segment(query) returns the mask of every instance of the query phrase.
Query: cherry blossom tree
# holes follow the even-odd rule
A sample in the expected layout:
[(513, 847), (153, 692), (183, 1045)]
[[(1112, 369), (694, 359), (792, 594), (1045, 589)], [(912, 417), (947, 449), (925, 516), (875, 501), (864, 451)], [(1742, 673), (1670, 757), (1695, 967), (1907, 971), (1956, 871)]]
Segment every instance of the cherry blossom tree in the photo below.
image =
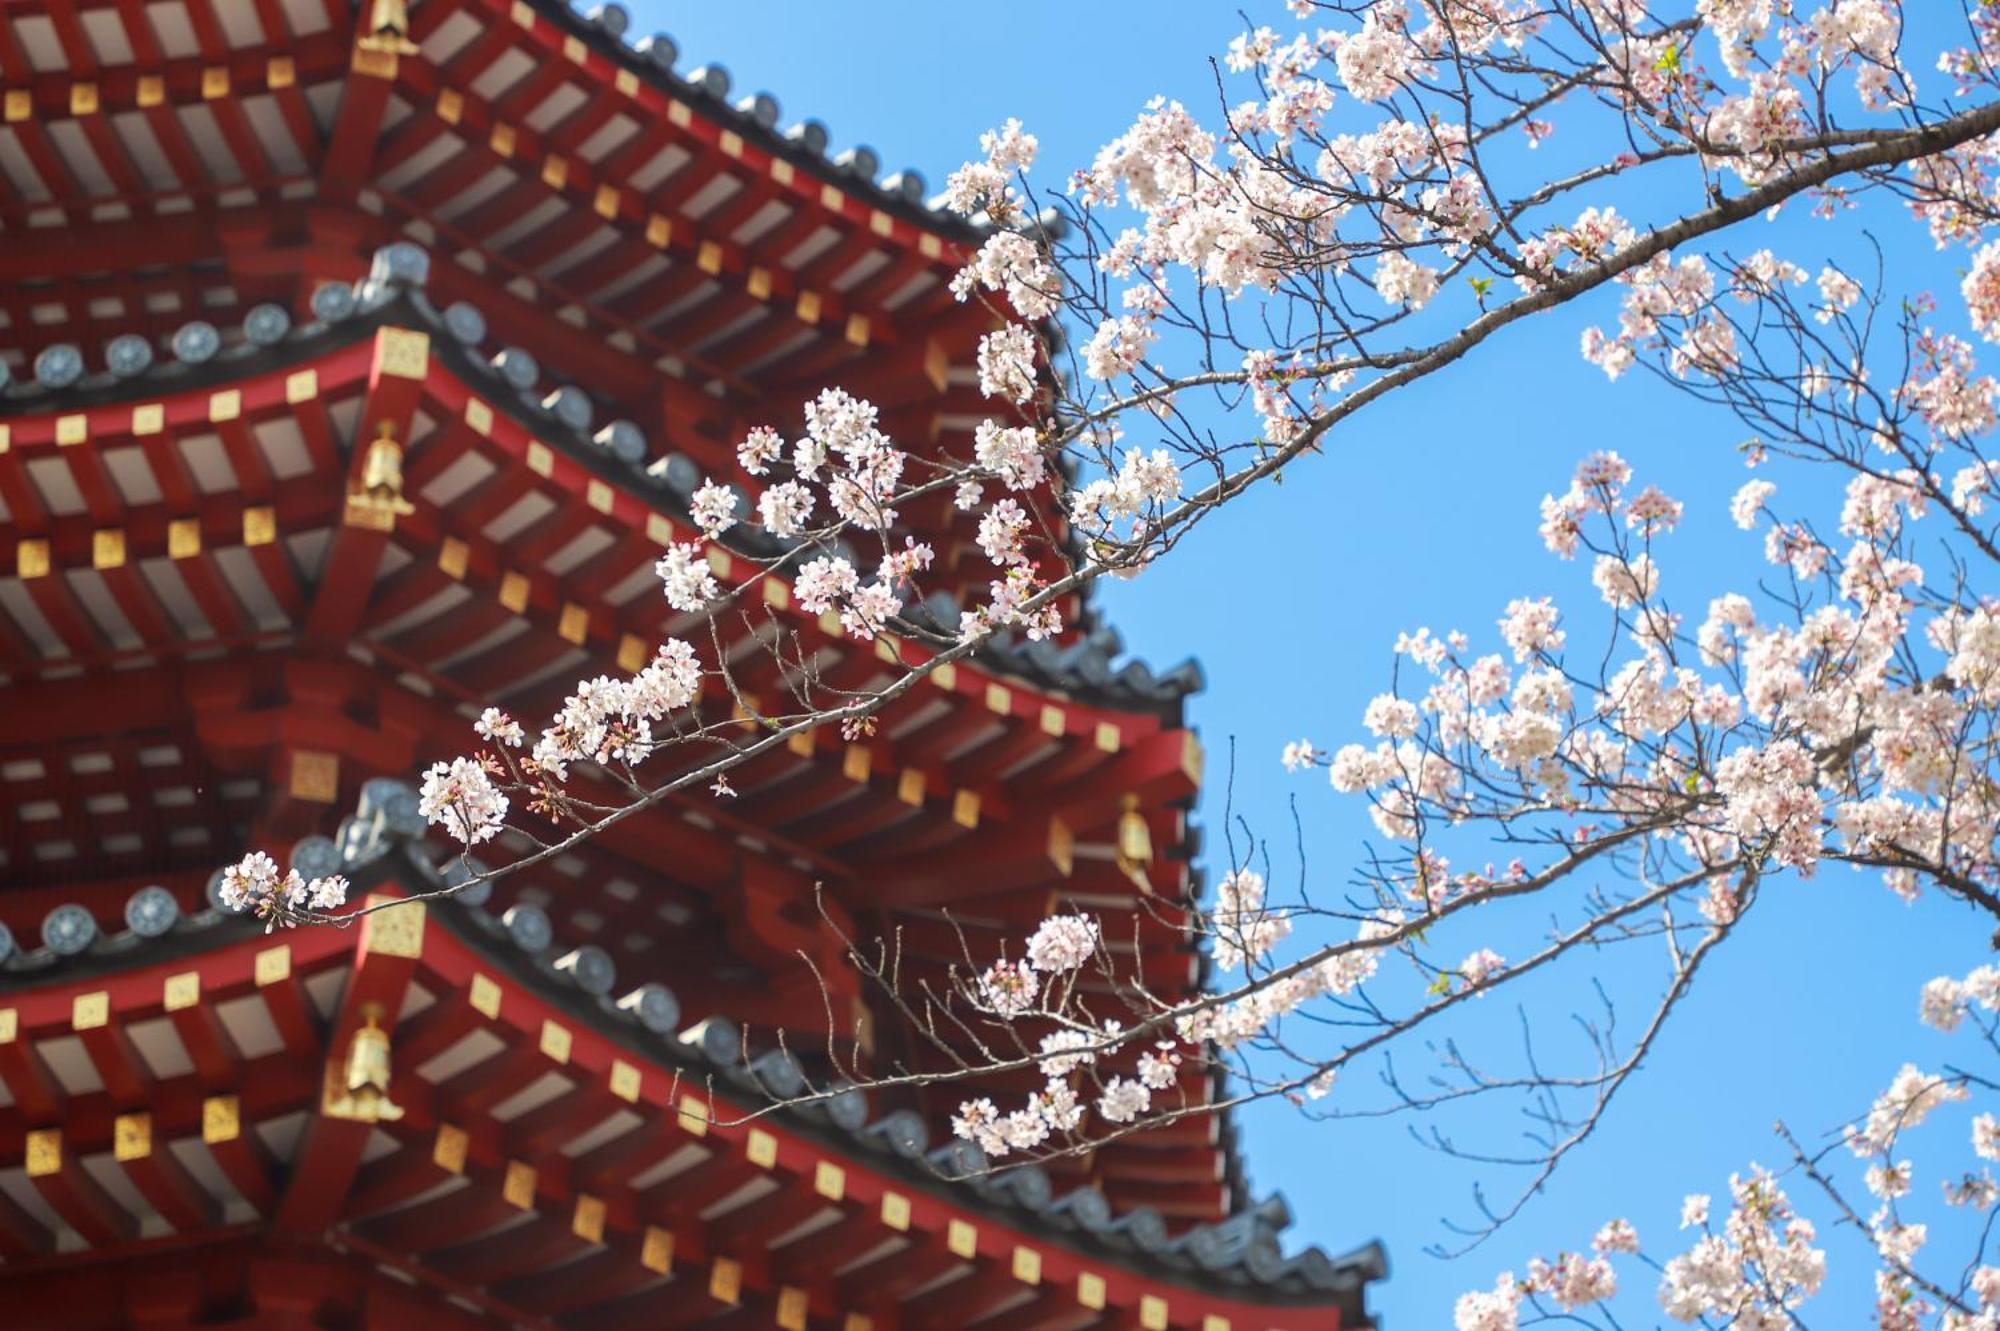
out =
[[(704, 540), (670, 547), (658, 564), (666, 600), (697, 623), (754, 606), (755, 583), (719, 588), (705, 547), (750, 524), (787, 544), (760, 569), (858, 640), (889, 632), (930, 652), (888, 685), (855, 695), (823, 687), (801, 660), (780, 708), (741, 695), (711, 633), (666, 642), (641, 672), (582, 681), (554, 719), (483, 715), (474, 753), (438, 761), (423, 778), (423, 814), (468, 850), (515, 828), (537, 849), (461, 876), (459, 886), (527, 868), (678, 791), (728, 797), (731, 768), (822, 724), (862, 734), (883, 706), (996, 633), (1058, 637), (1069, 598), (1099, 577), (1140, 575), (1211, 515), (1346, 442), (1349, 420), (1471, 355), (1505, 356), (1509, 331), (1531, 317), (1571, 320), (1583, 359), (1612, 378), (1646, 373), (1714, 408), (1717, 467), (1749, 464), (1730, 514), (1746, 534), (1738, 584), (1694, 605), (1675, 596), (1673, 544), (1683, 505), (1601, 449), (1555, 484), (1538, 517), (1549, 556), (1577, 566), (1575, 597), (1513, 599), (1476, 631), (1414, 627), (1396, 642), (1390, 685), (1327, 745), (1300, 739), (1281, 760), (1367, 807), (1379, 839), (1342, 869), (1346, 886), (1276, 888), (1267, 844), (1233, 832), (1201, 923), (1220, 983), (1192, 1000), (1153, 995), (1096, 918), (1056, 915), (1003, 956), (971, 956), (945, 989), (901, 986), (893, 940), (851, 938), (853, 961), (952, 1062), (944, 1072), (865, 1068), (829, 1049), (840, 1073), (879, 1085), (1031, 1072), (1043, 1089), (1009, 1104), (967, 1089), (954, 1126), (998, 1168), (1264, 1097), (1324, 1118), (1526, 1101), (1542, 1129), (1507, 1198), (1482, 1202), (1468, 1247), (1501, 1228), (1599, 1127), (1710, 959), (1760, 903), (1838, 865), (1864, 869), (1897, 895), (1941, 894), (1989, 933), (1999, 928), (2000, 461), (1987, 454), (2000, 388), (1978, 360), (2000, 329), (2000, 10), (1969, 0), (1296, 0), (1217, 59), (1215, 111), (1155, 100), (1090, 162), (1043, 184), (1034, 135), (1010, 120), (950, 179), (945, 202), (987, 228), (953, 290), (1000, 318), (978, 348), (979, 385), (993, 405), (968, 457), (900, 447), (864, 400), (833, 390), (740, 442), (755, 501), (710, 481), (690, 505)], [(1928, 985), (1918, 1015), (1980, 1047), (1992, 1067), (1904, 1068), (1835, 1140), (1778, 1137), (1775, 1158), (1687, 1198), (1682, 1235), (1646, 1236), (1616, 1217), (1577, 1251), (1531, 1259), (1459, 1301), (1461, 1331), (1499, 1331), (1543, 1319), (1619, 1326), (1618, 1315), (1759, 1328), (1807, 1324), (1837, 1230), (1875, 1273), (1881, 1327), (2000, 1328), (2000, 1270), (1986, 1249), (2000, 1190), (1983, 1166), (1927, 1179), (1967, 1220), (1943, 1243), (1904, 1213), (1921, 1171), (1902, 1152), (1961, 1132), (1977, 1160), (2000, 1160), (2000, 1120), (1970, 1104), (2000, 1086), (2000, 968)], [(1447, 1042), (1420, 1086), (1392, 1062), (1469, 1004), (1616, 963), (1658, 976), (1641, 1020), (1591, 1019), (1580, 1066), (1485, 1062)], [(993, 568), (989, 589), (944, 630), (916, 616), (933, 553), (898, 526), (898, 508), (946, 490)], [(278, 925), (353, 919), (339, 881), (303, 881), (258, 854), (227, 871), (225, 895)], [(1958, 290), (1911, 288), (1890, 254), (1936, 247), (1966, 271)], [(758, 729), (704, 721), (692, 705), (705, 684), (730, 689)], [(1193, 1104), (1177, 1091), (1188, 1063), (1227, 1067), (1231, 1096)], [(1387, 1066), (1388, 1104), (1348, 1110), (1344, 1073)]]

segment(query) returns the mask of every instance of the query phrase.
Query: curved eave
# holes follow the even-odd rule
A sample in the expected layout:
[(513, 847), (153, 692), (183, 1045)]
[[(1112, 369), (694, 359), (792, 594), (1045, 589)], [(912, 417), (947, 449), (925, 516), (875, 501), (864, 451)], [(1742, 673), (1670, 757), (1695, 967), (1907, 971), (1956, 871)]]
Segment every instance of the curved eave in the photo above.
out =
[(567, 37), (574, 37), (615, 69), (630, 73), (664, 96), (683, 100), (711, 125), (737, 134), (770, 158), (786, 161), (813, 179), (887, 213), (913, 229), (962, 245), (977, 246), (988, 232), (951, 212), (926, 206), (923, 199), (886, 188), (874, 178), (842, 166), (710, 93), (708, 89), (660, 67), (624, 40), (557, 0), (508, 1), (514, 13), (525, 8)]
[[(16, 1112), (0, 1111), (0, 1149), (29, 1152), (29, 1180), (65, 1219), (76, 1201), (63, 1174), (97, 1146), (99, 1096), (75, 1097), (78, 1056), (105, 1087), (149, 1084), (156, 1071), (124, 1029), (163, 1015), (187, 1038), (223, 1006), (236, 1012), (231, 1025), (275, 1034), (278, 1050), (251, 1061), (266, 1071), (257, 1087), (205, 1069), (201, 1113), (186, 1122), (176, 1077), (153, 1088), (148, 1143), (196, 1130), (218, 1153), (261, 1117), (295, 1111), (302, 1081), (271, 1074), (285, 1056), (339, 1059), (371, 995), (398, 996), (377, 1018), (440, 1061), (480, 1029), (496, 1051), (425, 1083), (407, 1060), (397, 1063), (389, 1091), (409, 1106), (409, 1120), (393, 1132), (402, 1152), (335, 1190), (328, 1219), (364, 1237), (455, 1172), (513, 1191), (515, 1170), (528, 1168), (533, 1209), (560, 1209), (582, 1198), (581, 1184), (539, 1166), (514, 1117), (489, 1122), (495, 1104), (559, 1071), (578, 1103), (532, 1111), (575, 1136), (623, 1103), (661, 1135), (654, 1156), (697, 1141), (724, 1184), (766, 1174), (839, 1224), (874, 1226), (946, 1270), (972, 1267), (968, 1290), (1000, 1307), (1030, 1283), (1042, 1298), (1130, 1316), (1160, 1328), (1272, 1327), (1367, 1327), (1364, 1286), (1383, 1272), (1377, 1247), (1335, 1260), (1315, 1251), (1280, 1259), (1275, 1236), (1288, 1218), (1278, 1203), (1167, 1240), (1122, 1214), (1089, 1217), (1072, 1196), (1053, 1199), (1031, 1170), (953, 1178), (968, 1159), (959, 1151), (932, 1152), (895, 1116), (869, 1121), (863, 1102), (771, 1109), (761, 1064), (745, 1065), (738, 1042), (703, 1031), (650, 1030), (638, 1004), (587, 989), (578, 966), (551, 963), (476, 906), (462, 904), (403, 904), (356, 930), (313, 929), (269, 939), (243, 919), (205, 911), (153, 936), (112, 935), (71, 956), (40, 948), (0, 966), (0, 1073), (15, 1091)], [(370, 835), (346, 838), (356, 886), (398, 895), (438, 888), (438, 873), (378, 817)], [(345, 1125), (305, 1133), (292, 1172), (326, 1169), (324, 1140)], [(533, 1139), (551, 1160), (568, 1137), (544, 1126)], [(52, 1062), (47, 1043), (75, 1033), (80, 1052)], [(23, 1069), (36, 1062), (53, 1070), (31, 1085)], [(350, 1139), (354, 1156), (386, 1122)], [(228, 1137), (215, 1136), (215, 1113), (228, 1114)], [(334, 1032), (322, 1045), (310, 1009)], [(430, 1140), (457, 1142), (455, 1163)], [(473, 1100), (453, 1094), (470, 1078)]]
[[(195, 419), (203, 419), (216, 393), (254, 381), (275, 382), (281, 395), (288, 375), (336, 359), (348, 379), (367, 373), (368, 365), (351, 354), (385, 329), (414, 326), (426, 332), (432, 364), (444, 368), (458, 388), (518, 428), (523, 453), (530, 446), (553, 448), (576, 470), (578, 492), (593, 479), (610, 484), (647, 512), (672, 521), (672, 540), (698, 539), (688, 517), (688, 499), (702, 472), (692, 461), (671, 451), (650, 450), (634, 458), (613, 452), (608, 429), (592, 434), (589, 411), (580, 425), (560, 415), (555, 394), (541, 400), (511, 385), (477, 346), (454, 337), (443, 315), (412, 285), (370, 282), (354, 311), (336, 322), (301, 325), (270, 346), (239, 344), (198, 365), (163, 359), (131, 379), (99, 373), (57, 390), (33, 383), (0, 391), (0, 451), (67, 447), (65, 430), (84, 430), (84, 439), (129, 431), (132, 422), (99, 424), (93, 417), (162, 399), (195, 406)], [(1171, 729), (1180, 723), (1182, 698), (1201, 687), (1201, 674), (1191, 663), (1161, 676), (1138, 660), (1113, 665), (1117, 636), (1099, 630), (1066, 645), (995, 639), (976, 652), (959, 691), (979, 693), (989, 671), (995, 684), (1019, 684), (1093, 708), (1149, 714)], [(748, 526), (736, 527), (725, 543), (754, 560), (782, 558), (789, 550)], [(922, 660), (928, 653), (914, 641), (899, 649), (907, 661)], [(326, 374), (316, 391), (329, 391), (337, 382)], [(938, 610), (929, 621), (950, 620), (949, 610)]]

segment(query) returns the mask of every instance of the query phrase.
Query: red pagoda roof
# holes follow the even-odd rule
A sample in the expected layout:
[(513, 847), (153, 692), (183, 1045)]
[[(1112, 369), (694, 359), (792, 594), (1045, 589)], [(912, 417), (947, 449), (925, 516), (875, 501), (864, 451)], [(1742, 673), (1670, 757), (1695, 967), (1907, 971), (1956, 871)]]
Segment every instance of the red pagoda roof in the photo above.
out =
[[(0, 30), (0, 80), (8, 87), (0, 163), (16, 197), (0, 206), (1, 346), (21, 381), (49, 346), (68, 346), (88, 368), (122, 334), (161, 344), (191, 320), (214, 322), (227, 345), (243, 312), (269, 302), (291, 312), (366, 275), (372, 254), (401, 238), (453, 256), (431, 275), (433, 299), (477, 303), (501, 345), (524, 349), (556, 385), (576, 382), (714, 475), (741, 481), (732, 448), (748, 426), (792, 419), (799, 404), (834, 383), (877, 403), (892, 436), (969, 456), (971, 432), (992, 407), (979, 393), (971, 354), (991, 315), (945, 290), (976, 232), (921, 205), (921, 181), (909, 171), (878, 185), (867, 149), (826, 158), (824, 129), (809, 122), (783, 133), (768, 95), (728, 103), (728, 75), (712, 64), (681, 78), (668, 39), (627, 46), (616, 6), (586, 22), (562, 7), (515, 0), (437, 0), (415, 7), (406, 38), (356, 46), (355, 13), (339, 0), (247, 5), (206, 0), (11, 2)], [(943, 493), (904, 515), (918, 531), (948, 531), (959, 521)]]
[[(1150, 1210), (1118, 1211), (1092, 1186), (1064, 1191), (1038, 1166), (987, 1175), (967, 1142), (932, 1150), (926, 1124), (906, 1109), (876, 1115), (857, 1089), (756, 1117), (761, 1106), (806, 1090), (798, 1062), (776, 1050), (754, 1058), (726, 1020), (686, 1026), (672, 992), (654, 983), (624, 990), (608, 953), (554, 941), (547, 916), (528, 906), (494, 914), (477, 893), (439, 908), (399, 907), (354, 932), (321, 929), (275, 941), (214, 908), (183, 915), (168, 898), (134, 898), (126, 931), (100, 938), (78, 918), (0, 972), (0, 1069), (16, 1099), (0, 1116), (0, 1155), (10, 1137), (28, 1156), (25, 1176), (0, 1178), (0, 1246), (14, 1254), (126, 1243), (156, 1221), (272, 1219), (280, 1234), (334, 1224), (340, 1245), (472, 1289), (486, 1310), (524, 1321), (599, 1305), (592, 1320), (658, 1312), (641, 1294), (673, 1269), (726, 1269), (773, 1300), (804, 1289), (815, 1313), (862, 1309), (903, 1326), (954, 1326), (1007, 1313), (994, 1326), (1086, 1325), (1121, 1305), (1136, 1326), (1322, 1326), (1330, 1303), (1345, 1326), (1364, 1325), (1360, 1287), (1381, 1273), (1380, 1253), (1281, 1255), (1281, 1202), (1173, 1236)], [(283, 1049), (339, 1049), (373, 996), (398, 994), (375, 1018), (392, 1032), (400, 1118), (358, 1130), (321, 1118), (301, 1140), (297, 1119), (322, 1093)], [(365, 887), (421, 894), (445, 883), (413, 837), (423, 829), (409, 789), (378, 781), (325, 849)], [(144, 1151), (132, 1115), (111, 1115), (123, 1083), (145, 1084)], [(53, 1135), (30, 1127), (51, 1115), (36, 1097), (70, 1103)], [(591, 1261), (592, 1282), (560, 1278), (569, 1262)], [(345, 1147), (319, 1140), (329, 1121)]]

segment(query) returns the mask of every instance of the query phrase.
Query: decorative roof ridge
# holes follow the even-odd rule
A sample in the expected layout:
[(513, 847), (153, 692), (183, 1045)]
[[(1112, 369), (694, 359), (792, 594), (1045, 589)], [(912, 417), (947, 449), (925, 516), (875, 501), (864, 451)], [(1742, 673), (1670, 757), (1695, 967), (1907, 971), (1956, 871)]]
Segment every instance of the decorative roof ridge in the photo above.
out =
[[(121, 337), (106, 345), (107, 369), (85, 375), (81, 349), (58, 343), (36, 357), (36, 382), (8, 386), (5, 362), (0, 360), (0, 424), (12, 417), (118, 404), (142, 395), (208, 389), (251, 374), (274, 372), (355, 342), (384, 326), (413, 321), (432, 335), (432, 351), (470, 388), (485, 384), (491, 405), (600, 476), (684, 517), (704, 473), (693, 457), (671, 450), (649, 458), (646, 434), (632, 420), (613, 420), (593, 430), (597, 408), (585, 390), (571, 383), (544, 384), (537, 358), (519, 347), (503, 347), (486, 358), (487, 323), (478, 308), (462, 300), (439, 310), (427, 296), (430, 255), (413, 241), (398, 241), (377, 251), (368, 276), (353, 284), (326, 283), (312, 294), (313, 322), (295, 326), (280, 305), (257, 305), (245, 315), (240, 340), (225, 348), (220, 331), (204, 320), (189, 321), (168, 340), (173, 359), (154, 359), (145, 339)], [(1119, 663), (1125, 644), (1116, 631), (1093, 616), (1089, 627), (1068, 644), (997, 635), (980, 646), (973, 659), (1038, 687), (1114, 708), (1154, 710), (1166, 724), (1180, 726), (1183, 699), (1206, 686), (1203, 672), (1192, 658), (1164, 673), (1135, 658)], [(750, 559), (778, 561), (781, 569), (805, 548), (781, 542), (747, 524), (737, 524), (721, 544)], [(961, 605), (949, 592), (938, 592), (905, 614), (912, 625), (934, 633), (954, 633)]]
[(521, 0), (530, 9), (582, 40), (587, 46), (665, 92), (688, 100), (699, 113), (827, 184), (851, 191), (867, 202), (924, 229), (963, 242), (978, 243), (995, 228), (944, 209), (926, 198), (926, 180), (920, 172), (907, 167), (879, 181), (880, 157), (873, 149), (860, 144), (829, 158), (830, 132), (822, 122), (809, 117), (780, 132), (781, 109), (775, 96), (763, 91), (729, 102), (732, 80), (726, 67), (709, 61), (683, 76), (674, 71), (681, 50), (671, 37), (661, 32), (629, 42), (630, 14), (623, 4), (601, 3), (583, 15), (561, 0)]

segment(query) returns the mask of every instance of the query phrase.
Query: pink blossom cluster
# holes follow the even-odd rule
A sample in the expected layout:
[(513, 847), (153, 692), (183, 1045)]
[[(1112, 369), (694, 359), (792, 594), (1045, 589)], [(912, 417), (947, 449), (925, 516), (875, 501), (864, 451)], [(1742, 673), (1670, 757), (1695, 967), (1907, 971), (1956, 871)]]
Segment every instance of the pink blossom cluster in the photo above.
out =
[(266, 922), (266, 932), (279, 925), (294, 926), (314, 916), (338, 910), (346, 901), (350, 883), (343, 875), (335, 874), (306, 880), (295, 868), (281, 872), (273, 858), (260, 851), (253, 851), (222, 871), (218, 894), (227, 910), (251, 912)]

